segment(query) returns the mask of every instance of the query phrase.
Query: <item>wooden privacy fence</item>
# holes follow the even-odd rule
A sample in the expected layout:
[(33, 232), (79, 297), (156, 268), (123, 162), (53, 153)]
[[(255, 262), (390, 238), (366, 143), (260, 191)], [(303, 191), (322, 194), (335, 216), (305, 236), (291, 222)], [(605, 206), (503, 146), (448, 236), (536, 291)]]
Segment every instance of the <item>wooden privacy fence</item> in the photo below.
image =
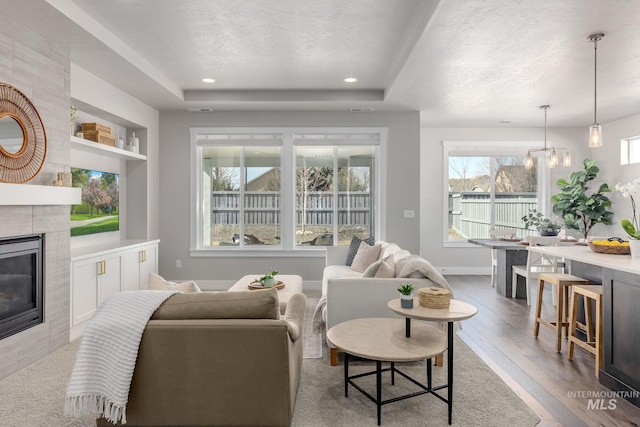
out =
[[(334, 225), (334, 194), (322, 192), (308, 192), (304, 194), (298, 194), (296, 198), (296, 225)], [(280, 224), (280, 192), (273, 192), (259, 191), (259, 192), (244, 192), (244, 224), (259, 225), (275, 225)], [(370, 225), (371, 219), (371, 195), (367, 192), (339, 192), (337, 196), (337, 223), (341, 225)], [(238, 224), (240, 215), (240, 192), (226, 191), (213, 191), (211, 198), (211, 218), (212, 224), (227, 225)]]
[[(489, 237), (491, 201), (490, 203), (490, 193), (469, 192), (449, 193), (449, 228), (456, 230), (459, 234), (468, 238), (485, 238)], [(495, 197), (495, 228), (513, 228), (518, 230), (518, 236), (537, 235), (537, 230), (533, 229), (525, 230), (522, 219), (530, 210), (538, 207), (536, 193), (497, 193)]]

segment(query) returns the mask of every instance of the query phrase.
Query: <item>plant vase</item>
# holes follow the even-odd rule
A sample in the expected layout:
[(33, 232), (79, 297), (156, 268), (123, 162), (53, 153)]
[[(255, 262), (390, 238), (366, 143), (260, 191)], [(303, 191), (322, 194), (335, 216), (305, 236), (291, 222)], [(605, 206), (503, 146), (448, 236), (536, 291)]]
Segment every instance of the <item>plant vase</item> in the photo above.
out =
[(412, 294), (410, 295), (401, 295), (400, 300), (401, 304), (401, 308), (413, 308), (413, 296)]
[(540, 236), (556, 236), (559, 234), (559, 230), (539, 230)]
[(263, 279), (262, 283), (264, 287), (273, 287), (275, 283), (275, 279), (273, 278), (267, 278)]
[(635, 259), (640, 259), (640, 240), (636, 239), (629, 239), (629, 244), (631, 257)]

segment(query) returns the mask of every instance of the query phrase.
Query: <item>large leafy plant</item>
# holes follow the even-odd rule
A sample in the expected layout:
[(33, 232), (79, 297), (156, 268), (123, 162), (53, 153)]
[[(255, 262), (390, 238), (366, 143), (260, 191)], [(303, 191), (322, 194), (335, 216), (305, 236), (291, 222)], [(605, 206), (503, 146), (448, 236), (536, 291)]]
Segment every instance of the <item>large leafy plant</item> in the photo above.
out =
[(561, 192), (552, 196), (553, 205), (553, 212), (563, 218), (565, 226), (569, 229), (575, 229), (582, 233), (586, 240), (591, 229), (598, 223), (612, 225), (611, 217), (614, 213), (608, 210), (611, 205), (610, 199), (603, 194), (612, 191), (606, 183), (601, 184), (596, 191), (591, 191), (590, 184), (596, 177), (599, 170), (594, 160), (584, 159), (584, 171), (576, 171), (571, 174), (569, 180), (561, 179), (556, 182), (561, 188)]

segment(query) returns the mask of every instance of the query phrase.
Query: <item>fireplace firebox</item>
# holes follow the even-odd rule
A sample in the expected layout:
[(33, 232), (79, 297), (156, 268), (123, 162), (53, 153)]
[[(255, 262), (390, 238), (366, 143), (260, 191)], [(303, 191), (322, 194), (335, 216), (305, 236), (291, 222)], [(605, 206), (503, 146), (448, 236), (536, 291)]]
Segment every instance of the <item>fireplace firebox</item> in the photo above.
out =
[(44, 256), (43, 245), (44, 239), (43, 235), (32, 235), (4, 239), (0, 239), (0, 340), (44, 322), (43, 297), (44, 290), (43, 275)]

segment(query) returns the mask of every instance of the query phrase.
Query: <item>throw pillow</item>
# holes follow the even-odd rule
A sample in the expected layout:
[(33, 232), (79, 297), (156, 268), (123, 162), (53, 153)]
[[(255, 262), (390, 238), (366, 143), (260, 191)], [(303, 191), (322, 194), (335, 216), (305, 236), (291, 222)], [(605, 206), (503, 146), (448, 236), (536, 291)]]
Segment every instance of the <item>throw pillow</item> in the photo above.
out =
[(392, 256), (388, 256), (371, 264), (364, 272), (362, 277), (389, 278), (393, 278), (395, 275), (395, 262)]
[(362, 241), (351, 266), (352, 270), (360, 272), (364, 272), (368, 266), (375, 262), (378, 259), (381, 247), (378, 245), (371, 246), (365, 242)]
[(345, 265), (351, 266), (360, 246), (361, 242), (366, 242), (369, 246), (374, 246), (375, 240), (373, 236), (363, 240), (356, 236), (353, 236), (348, 253)]
[(187, 293), (200, 292), (202, 291), (200, 289), (195, 282), (191, 281), (187, 281), (182, 283), (178, 283), (172, 282), (166, 280), (162, 277), (154, 273), (150, 273), (149, 277), (149, 281), (148, 290), (157, 290), (166, 291), (173, 290)]

